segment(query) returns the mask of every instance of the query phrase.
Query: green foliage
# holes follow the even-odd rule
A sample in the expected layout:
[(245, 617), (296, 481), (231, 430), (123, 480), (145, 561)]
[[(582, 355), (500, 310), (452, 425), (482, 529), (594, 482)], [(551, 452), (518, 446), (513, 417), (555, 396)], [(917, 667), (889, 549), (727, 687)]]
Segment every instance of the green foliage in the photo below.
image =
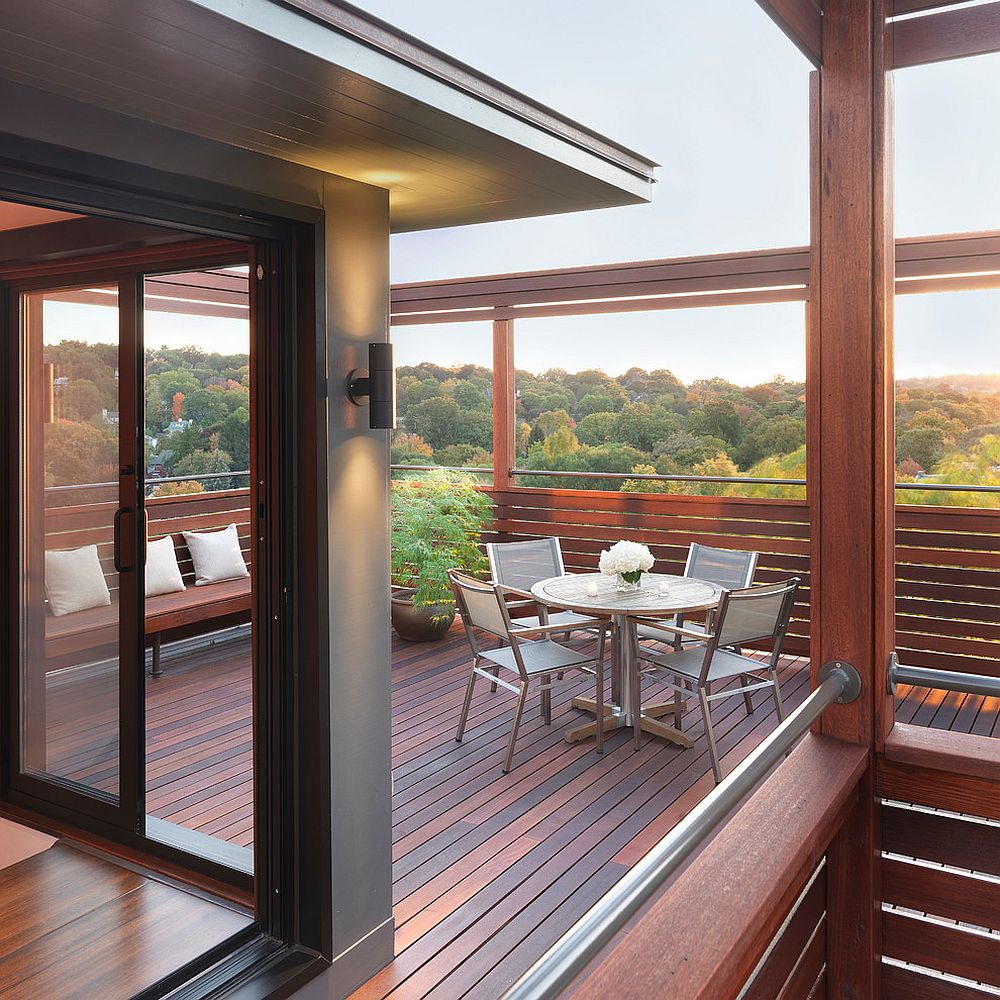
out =
[(199, 389), (185, 395), (184, 412), (185, 417), (192, 420), (201, 427), (208, 427), (220, 424), (225, 419), (229, 412), (224, 393), (207, 389)]
[(47, 486), (63, 486), (90, 483), (116, 481), (118, 465), (118, 435), (110, 428), (105, 429), (86, 423), (67, 420), (58, 420), (44, 426), (45, 477)]
[[(80, 421), (89, 421), (99, 416), (104, 405), (104, 396), (100, 388), (88, 379), (74, 379), (61, 394), (60, 399), (62, 416), (66, 419)], [(113, 406), (107, 408), (117, 410), (117, 401)]]
[[(541, 373), (517, 372), (515, 442), (517, 467), (547, 471), (620, 473), (622, 479), (525, 477), (523, 483), (559, 488), (653, 490), (655, 483), (627, 479), (640, 466), (663, 475), (731, 474), (740, 477), (805, 478), (806, 410), (804, 384), (778, 377), (757, 386), (740, 386), (720, 378), (700, 380), (686, 386), (669, 371), (648, 372), (635, 366), (616, 378), (595, 370), (572, 373), (557, 368)], [(982, 456), (989, 452), (988, 437), (1000, 438), (1000, 376), (958, 376), (900, 381), (896, 395), (897, 477), (900, 481), (956, 481), (974, 485), (993, 481), (997, 473)], [(471, 365), (455, 368), (423, 364), (399, 370), (400, 435), (417, 435), (430, 452), (408, 453), (400, 436), (392, 460), (408, 464), (475, 465), (491, 451), (491, 371)], [(767, 497), (803, 497), (802, 487), (667, 483), (665, 491)], [(985, 495), (901, 491), (901, 501), (933, 497), (935, 503), (983, 505)]]
[(488, 564), (479, 543), (481, 532), (490, 524), (492, 509), (488, 496), (475, 488), (474, 480), (461, 474), (437, 471), (405, 480), (393, 480), (391, 492), (391, 576), (394, 585), (414, 588), (414, 605), (424, 607), (441, 607), (449, 610), (455, 605), (446, 571), (457, 568), (477, 577), (485, 573)]
[(223, 422), (221, 427), (219, 444), (222, 449), (230, 454), (232, 461), (232, 469), (240, 471), (250, 469), (250, 417), (248, 409), (244, 407), (240, 407), (228, 415)]
[[(174, 475), (195, 477), (201, 475), (227, 473), (234, 470), (232, 458), (223, 448), (217, 448), (213, 450), (194, 450), (174, 465)], [(233, 488), (233, 481), (227, 478), (209, 480), (204, 484), (207, 491), (218, 491)]]

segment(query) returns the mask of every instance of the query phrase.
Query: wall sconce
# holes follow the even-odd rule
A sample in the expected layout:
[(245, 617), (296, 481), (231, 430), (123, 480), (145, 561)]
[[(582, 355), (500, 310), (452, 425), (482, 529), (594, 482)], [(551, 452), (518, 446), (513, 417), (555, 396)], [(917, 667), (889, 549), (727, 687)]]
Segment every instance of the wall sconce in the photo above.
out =
[(369, 360), (369, 371), (354, 369), (348, 377), (348, 395), (352, 403), (359, 406), (366, 396), (369, 401), (369, 426), (374, 429), (396, 429), (396, 387), (392, 344), (387, 342), (368, 344)]

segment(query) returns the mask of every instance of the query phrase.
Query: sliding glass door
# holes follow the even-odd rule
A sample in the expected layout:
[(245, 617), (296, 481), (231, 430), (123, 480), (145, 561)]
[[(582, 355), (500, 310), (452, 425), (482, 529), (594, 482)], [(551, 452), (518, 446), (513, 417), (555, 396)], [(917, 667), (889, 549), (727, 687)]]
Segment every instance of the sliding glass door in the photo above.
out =
[(11, 387), (7, 452), (10, 474), (8, 560), (9, 663), (13, 672), (7, 778), (25, 806), (101, 832), (174, 859), (197, 857), (203, 870), (227, 869), (246, 885), (254, 870), (257, 797), (255, 774), (255, 666), (258, 551), (265, 536), (253, 443), (258, 411), (254, 360), (255, 312), (247, 250), (237, 246), (200, 248), (196, 243), (108, 271), (28, 280), (6, 286)]
[(17, 457), (17, 520), (11, 527), (18, 568), (18, 620), (11, 639), (16, 640), (20, 699), (16, 784), (31, 795), (94, 814), (115, 825), (133, 826), (140, 799), (136, 761), (136, 713), (142, 637), (138, 584), (138, 439), (135, 429), (137, 391), (135, 283), (130, 276), (80, 285), (55, 281), (11, 289), (12, 321), (8, 329), (17, 333), (18, 389), (14, 450)]

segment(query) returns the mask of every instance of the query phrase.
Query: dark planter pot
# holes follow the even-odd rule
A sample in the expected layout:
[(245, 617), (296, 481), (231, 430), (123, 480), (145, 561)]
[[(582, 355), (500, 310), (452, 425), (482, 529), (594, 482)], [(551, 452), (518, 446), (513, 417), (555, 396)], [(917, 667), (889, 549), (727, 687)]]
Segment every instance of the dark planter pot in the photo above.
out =
[(400, 590), (393, 593), (391, 600), (391, 624), (401, 638), (409, 641), (424, 642), (441, 639), (451, 627), (455, 617), (455, 607), (434, 606), (430, 607), (414, 607), (412, 600), (412, 590)]

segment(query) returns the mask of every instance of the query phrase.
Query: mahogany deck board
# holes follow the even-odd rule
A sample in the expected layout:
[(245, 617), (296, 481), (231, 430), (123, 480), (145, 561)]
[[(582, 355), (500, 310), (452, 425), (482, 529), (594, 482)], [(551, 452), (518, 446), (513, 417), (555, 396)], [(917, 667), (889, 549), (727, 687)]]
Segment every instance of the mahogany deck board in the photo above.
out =
[[(696, 742), (689, 751), (647, 737), (639, 753), (633, 753), (628, 730), (609, 735), (603, 758), (593, 753), (593, 743), (564, 744), (563, 730), (585, 717), (568, 704), (572, 695), (590, 693), (586, 679), (554, 697), (552, 727), (542, 724), (537, 697), (528, 701), (511, 774), (499, 773), (514, 701), (508, 693), (491, 694), (485, 681), (477, 684), (465, 741), (457, 745), (452, 737), (467, 678), (469, 656), (463, 635), (455, 629), (439, 644), (419, 645), (394, 641), (393, 693), (394, 835), (394, 884), (397, 960), (358, 990), (354, 998), (498, 997), (566, 928), (713, 787), (699, 713), (689, 700), (684, 729)], [(996, 726), (1000, 705), (977, 699), (949, 699), (916, 689), (900, 689), (899, 720), (966, 731)], [(713, 714), (726, 769), (736, 765), (778, 722), (768, 701), (758, 693), (754, 715), (746, 717), (740, 697), (715, 704)], [(790, 709), (806, 695), (807, 661), (801, 658), (787, 658), (781, 681)], [(658, 687), (644, 683), (644, 700), (655, 700)]]
[[(393, 874), (398, 958), (356, 993), (358, 997), (496, 997), (591, 903), (713, 787), (699, 712), (693, 698), (688, 703), (683, 726), (695, 745), (688, 751), (648, 737), (635, 754), (628, 730), (608, 734), (604, 756), (595, 755), (592, 742), (565, 744), (562, 732), (585, 717), (569, 704), (573, 694), (592, 694), (589, 679), (572, 682), (554, 696), (552, 726), (542, 724), (537, 693), (527, 703), (511, 774), (500, 774), (515, 699), (502, 689), (493, 695), (484, 680), (477, 684), (464, 743), (454, 743), (454, 729), (464, 693), (470, 657), (464, 635), (457, 624), (443, 641), (433, 644), (393, 643)], [(150, 812), (157, 817), (252, 847), (253, 799), (249, 645), (243, 640), (164, 661), (164, 675), (147, 681), (147, 755)], [(896, 703), (899, 722), (1000, 736), (1000, 701), (901, 687)], [(750, 752), (777, 724), (770, 700), (758, 692), (749, 718), (739, 696), (714, 704), (713, 716), (727, 771)], [(77, 700), (50, 744), (65, 762), (106, 781), (114, 778), (113, 746), (106, 730), (95, 735)], [(804, 658), (785, 658), (781, 683), (789, 709), (805, 698), (808, 663)], [(643, 700), (657, 700), (663, 687), (646, 680)], [(91, 692), (92, 704), (100, 707), (101, 692)]]
[[(253, 847), (253, 780), (252, 681), (249, 639), (238, 638), (172, 657), (165, 645), (162, 676), (146, 678), (146, 781), (147, 811), (151, 816), (248, 847)], [(49, 691), (49, 767), (62, 775), (112, 790), (117, 782), (116, 717), (106, 706), (110, 692), (116, 692), (116, 677), (110, 672), (75, 683), (66, 675)]]

